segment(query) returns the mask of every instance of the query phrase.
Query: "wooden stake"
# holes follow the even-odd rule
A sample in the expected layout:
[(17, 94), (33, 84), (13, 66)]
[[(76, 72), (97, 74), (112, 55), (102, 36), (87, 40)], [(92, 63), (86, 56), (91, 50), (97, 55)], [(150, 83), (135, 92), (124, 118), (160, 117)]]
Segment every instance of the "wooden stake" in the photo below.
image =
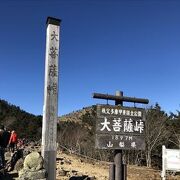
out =
[(45, 75), (44, 96), (43, 116), (42, 133), (42, 155), (44, 159), (45, 167), (47, 171), (48, 175), (48, 180), (55, 180), (56, 178), (56, 153), (57, 149), (56, 145), (57, 127), (58, 103), (58, 74), (59, 74), (58, 70), (59, 48), (59, 43), (60, 37), (59, 39), (60, 24), (61, 20), (49, 17), (47, 19), (46, 49), (45, 70)]

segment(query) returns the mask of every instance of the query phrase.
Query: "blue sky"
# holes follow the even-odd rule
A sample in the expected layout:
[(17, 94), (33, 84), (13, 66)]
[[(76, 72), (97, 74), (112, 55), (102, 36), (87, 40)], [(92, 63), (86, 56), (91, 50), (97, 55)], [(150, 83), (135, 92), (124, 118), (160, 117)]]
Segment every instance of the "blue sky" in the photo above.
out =
[[(154, 105), (157, 101), (167, 113), (171, 111), (175, 112), (180, 109), (180, 85), (179, 81), (180, 77), (180, 2), (173, 0), (143, 0), (75, 0), (56, 0), (52, 1), (44, 0), (23, 0), (3, 0), (0, 5), (0, 72), (0, 99), (6, 100), (10, 103), (19, 106), (26, 111), (35, 114), (42, 114), (44, 86), (46, 19), (49, 16), (62, 19), (61, 28), (60, 56), (59, 101), (59, 115), (65, 114), (84, 107), (99, 103), (107, 103), (103, 100), (93, 99), (91, 95), (94, 92), (114, 94), (116, 90), (122, 90), (125, 96), (144, 98), (148, 98), (150, 101), (149, 105)], [(111, 100), (109, 103), (114, 104)], [(134, 104), (127, 104), (130, 106)]]

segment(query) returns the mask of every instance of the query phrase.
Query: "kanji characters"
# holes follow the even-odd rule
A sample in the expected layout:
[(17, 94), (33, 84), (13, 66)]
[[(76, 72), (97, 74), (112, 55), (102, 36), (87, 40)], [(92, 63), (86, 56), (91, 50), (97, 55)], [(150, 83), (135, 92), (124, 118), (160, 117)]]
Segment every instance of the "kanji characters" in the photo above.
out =
[(108, 142), (107, 147), (113, 147), (113, 145), (110, 140), (109, 143)]
[(138, 121), (140, 122), (136, 121), (136, 123), (134, 127), (134, 131), (139, 131), (141, 134), (144, 130), (144, 122), (141, 120)]
[(105, 116), (104, 121), (103, 123), (100, 123), (104, 126), (99, 130), (102, 131), (105, 129), (108, 129), (106, 130), (111, 131), (111, 129), (107, 126), (111, 123), (109, 122), (108, 122), (106, 117)]
[(120, 108), (121, 109), (117, 109), (117, 107), (104, 107), (101, 109), (101, 113), (103, 114), (116, 115), (121, 115), (135, 117), (142, 117), (142, 111), (140, 110), (132, 109), (132, 110)]
[(131, 118), (128, 120), (129, 119), (125, 119), (124, 124), (124, 132), (133, 132), (133, 122)]
[(114, 124), (111, 126), (113, 126), (113, 130), (116, 132), (120, 131), (121, 127), (122, 127), (121, 122), (121, 118), (116, 118), (118, 119), (114, 118), (113, 120)]
[(57, 77), (57, 67), (54, 63), (54, 65), (50, 65), (49, 68), (49, 76), (56, 77)]
[(136, 148), (136, 142), (131, 142), (131, 146), (132, 148)]
[(51, 33), (51, 38), (52, 36), (51, 40), (52, 40), (56, 39), (54, 40), (58, 41), (57, 36), (58, 38), (58, 34), (54, 33), (56, 32), (54, 30), (52, 35)]
[(57, 56), (58, 56), (57, 52), (55, 51), (59, 50), (55, 47), (56, 48), (52, 47), (50, 49), (50, 54), (48, 54), (52, 57), (51, 58), (55, 59), (56, 57)]
[(55, 83), (51, 84), (53, 85), (48, 85), (47, 90), (47, 91), (49, 95), (52, 94), (53, 94), (53, 95), (57, 93), (57, 84)]
[(124, 142), (119, 142), (119, 147), (123, 148), (125, 146)]

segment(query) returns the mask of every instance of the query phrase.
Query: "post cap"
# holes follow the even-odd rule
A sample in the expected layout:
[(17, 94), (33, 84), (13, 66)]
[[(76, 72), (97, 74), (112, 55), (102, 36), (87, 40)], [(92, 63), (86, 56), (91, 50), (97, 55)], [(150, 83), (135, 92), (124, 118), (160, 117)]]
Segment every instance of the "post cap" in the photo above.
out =
[(47, 25), (51, 24), (59, 26), (61, 21), (61, 19), (59, 19), (52, 17), (47, 17), (46, 25), (47, 23)]

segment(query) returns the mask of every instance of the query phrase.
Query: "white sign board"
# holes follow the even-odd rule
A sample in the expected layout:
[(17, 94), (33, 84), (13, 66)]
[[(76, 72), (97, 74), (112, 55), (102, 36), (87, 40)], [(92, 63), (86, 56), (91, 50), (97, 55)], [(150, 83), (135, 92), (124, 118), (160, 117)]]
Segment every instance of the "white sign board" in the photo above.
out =
[(180, 171), (180, 150), (170, 149), (166, 149), (165, 156), (166, 161), (165, 162), (166, 170), (169, 170)]
[(161, 175), (163, 180), (165, 180), (166, 175), (166, 171), (168, 170), (171, 171), (180, 172), (180, 149), (166, 149), (166, 147), (164, 146), (162, 146), (162, 173)]

